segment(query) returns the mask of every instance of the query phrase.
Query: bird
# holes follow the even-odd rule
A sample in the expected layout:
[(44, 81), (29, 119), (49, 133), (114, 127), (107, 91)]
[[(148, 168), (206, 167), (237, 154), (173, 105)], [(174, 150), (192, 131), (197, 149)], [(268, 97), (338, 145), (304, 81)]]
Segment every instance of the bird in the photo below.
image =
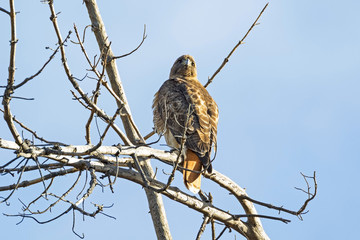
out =
[[(183, 167), (183, 180), (186, 188), (195, 194), (199, 193), (201, 186), (201, 173), (205, 171), (212, 174), (212, 162), (210, 158), (212, 149), (216, 151), (217, 141), (217, 128), (219, 112), (217, 104), (197, 78), (197, 70), (195, 61), (193, 57), (189, 55), (181, 55), (174, 63), (170, 71), (169, 79), (164, 82), (160, 88), (155, 94), (152, 107), (153, 111), (154, 132), (164, 136), (167, 145), (174, 149), (179, 150), (182, 148), (182, 155), (184, 156)], [(184, 144), (181, 139), (185, 139)]]

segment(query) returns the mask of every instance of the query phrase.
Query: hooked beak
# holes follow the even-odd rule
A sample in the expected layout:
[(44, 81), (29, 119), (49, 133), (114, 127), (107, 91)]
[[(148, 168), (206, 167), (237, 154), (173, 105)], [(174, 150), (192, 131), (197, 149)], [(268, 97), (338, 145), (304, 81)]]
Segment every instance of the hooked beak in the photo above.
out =
[(184, 62), (185, 65), (190, 66), (191, 64), (191, 60), (190, 59), (186, 59)]

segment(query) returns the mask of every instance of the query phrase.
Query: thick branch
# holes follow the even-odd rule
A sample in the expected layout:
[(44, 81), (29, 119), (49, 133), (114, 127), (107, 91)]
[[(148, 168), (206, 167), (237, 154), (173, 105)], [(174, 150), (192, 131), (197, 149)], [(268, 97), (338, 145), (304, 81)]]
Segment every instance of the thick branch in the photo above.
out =
[(251, 239), (269, 239), (264, 231), (261, 223), (260, 218), (256, 217), (258, 214), (252, 202), (251, 202), (243, 198), (247, 195), (244, 189), (239, 186), (233, 181), (229, 178), (223, 175), (215, 170), (211, 174), (207, 173), (204, 174), (205, 177), (211, 179), (222, 187), (226, 189), (234, 195), (238, 200), (242, 206), (245, 212), (249, 216), (248, 219), (249, 229), (248, 236), (252, 236), (255, 238), (248, 238)]
[[(193, 209), (222, 222), (225, 223), (237, 231), (241, 233), (245, 233), (248, 231), (248, 227), (241, 220), (233, 218), (232, 215), (220, 209), (213, 207), (210, 203), (202, 201), (179, 190), (178, 188), (169, 186), (167, 189), (168, 190), (161, 192), (166, 196)], [(145, 187), (145, 184), (140, 174), (133, 170), (120, 168), (118, 169), (111, 165), (107, 165), (103, 163), (93, 161), (89, 162), (73, 158), (73, 161), (68, 161), (68, 165), (72, 165), (77, 168), (83, 168), (87, 167), (92, 168), (96, 171), (111, 175), (117, 174), (118, 177), (127, 179), (134, 182), (139, 184)], [(154, 179), (152, 179), (149, 183), (151, 187), (158, 189), (166, 187), (167, 185)]]
[[(118, 107), (123, 110), (121, 116), (126, 133), (129, 138), (133, 143), (144, 142), (144, 141), (132, 118), (123, 87), (122, 86), (115, 61), (113, 58), (114, 55), (110, 47), (108, 51), (107, 59), (104, 61), (109, 61), (106, 65), (106, 70), (113, 90), (123, 103), (123, 105), (117, 101)], [(151, 215), (158, 239), (172, 239), (161, 196), (149, 189), (145, 188)], [(84, 0), (92, 24), (92, 28), (98, 43), (100, 50), (109, 47), (109, 40), (97, 4), (95, 0)], [(141, 167), (147, 177), (154, 177), (154, 172), (149, 161), (144, 161)]]
[(0, 187), (0, 191), (6, 191), (15, 189), (20, 188), (24, 188), (44, 181), (45, 180), (51, 179), (56, 177), (58, 176), (62, 176), (67, 174), (72, 173), (79, 171), (79, 169), (73, 168), (69, 169), (61, 170), (60, 171), (51, 173), (51, 174), (46, 175), (41, 178), (37, 178), (32, 180), (28, 180), (21, 182), (18, 185), (14, 184), (6, 186)]
[[(116, 158), (103, 155), (135, 155), (144, 158), (155, 158), (172, 165), (177, 162), (178, 154), (155, 149), (146, 146), (140, 147), (129, 146), (125, 147), (103, 146), (99, 147), (95, 152), (90, 152), (91, 146), (85, 145), (83, 146), (67, 146), (56, 149), (45, 147), (41, 149), (35, 147), (31, 147), (31, 153), (20, 153), (19, 156), (28, 157), (46, 157), (57, 161), (68, 166), (72, 166), (77, 168), (92, 167), (100, 172), (107, 172), (109, 168), (116, 169), (121, 172), (125, 170), (114, 166), (115, 162), (118, 166), (127, 166), (133, 163), (131, 158), (121, 158), (116, 162)], [(214, 169), (212, 174), (205, 173), (204, 176), (215, 182), (225, 189), (232, 193), (243, 207), (246, 214), (240, 217), (247, 217), (248, 221), (245, 223), (247, 227), (246, 236), (252, 236), (256, 239), (268, 239), (261, 226), (260, 218), (270, 218), (265, 216), (257, 214), (256, 210), (253, 203), (279, 210), (298, 216), (304, 211), (308, 203), (315, 197), (317, 188), (315, 176), (306, 178), (314, 178), (315, 190), (314, 194), (309, 194), (309, 199), (305, 201), (304, 205), (297, 212), (277, 207), (249, 198), (244, 189), (240, 187), (230, 179), (215, 170)], [(0, 139), (0, 148), (4, 148), (18, 150), (19, 146), (14, 142)], [(85, 158), (96, 158), (103, 159), (104, 163), (93, 161), (89, 161), (75, 157), (76, 155), (81, 156), (85, 153), (92, 154)], [(155, 180), (151, 178), (148, 184), (150, 188), (162, 190), (153, 185), (154, 182), (159, 183)], [(137, 180), (135, 181), (144, 186), (146, 185), (141, 177), (141, 181)], [(110, 170), (114, 172), (106, 174), (116, 175), (117, 170)], [(167, 189), (168, 185), (163, 183), (159, 184)], [(167, 190), (160, 193), (169, 196)], [(235, 218), (241, 215), (231, 215)], [(136, 174), (140, 175), (134, 171), (130, 173)], [(179, 199), (170, 197), (176, 201)], [(213, 215), (206, 215), (211, 217)], [(308, 190), (309, 193), (309, 185)]]
[(15, 72), (16, 68), (15, 67), (15, 61), (16, 45), (18, 40), (16, 37), (16, 14), (13, 0), (9, 0), (10, 10), (11, 29), (10, 54), (10, 60), (8, 70), (8, 77), (6, 89), (5, 89), (2, 103), (4, 107), (4, 118), (12, 135), (17, 143), (25, 149), (27, 148), (17, 130), (14, 123), (12, 114), (10, 108), (10, 104), (11, 96), (14, 90)]
[(110, 43), (108, 36), (105, 29), (105, 26), (102, 20), (97, 4), (95, 0), (84, 0), (85, 4), (87, 8), (89, 17), (91, 21), (92, 25), (92, 29), (94, 33), (99, 46), (100, 51), (103, 51), (103, 49), (107, 49), (108, 53), (107, 55), (107, 59), (103, 59), (107, 62), (106, 70), (113, 90), (118, 97), (122, 100), (123, 104), (117, 102), (119, 108), (124, 108), (124, 114), (121, 115), (125, 130), (128, 136), (134, 143), (142, 138), (138, 134), (136, 128), (132, 123), (131, 118), (131, 114), (130, 109), (128, 105), (127, 99), (121, 82), (116, 63), (117, 62), (113, 61), (114, 55), (112, 49), (109, 47)]

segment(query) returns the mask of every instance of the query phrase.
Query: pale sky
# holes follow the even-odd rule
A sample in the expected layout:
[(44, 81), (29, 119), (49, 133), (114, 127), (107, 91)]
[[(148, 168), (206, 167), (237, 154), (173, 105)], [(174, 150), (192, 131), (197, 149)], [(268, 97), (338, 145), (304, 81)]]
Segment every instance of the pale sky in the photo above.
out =
[[(318, 197), (308, 205), (309, 212), (300, 220), (296, 217), (257, 206), (258, 213), (291, 219), (289, 224), (263, 219), (262, 224), (269, 237), (276, 240), (329, 239), (355, 239), (358, 234), (360, 209), (357, 204), (360, 194), (358, 189), (360, 161), (360, 76), (359, 72), (360, 54), (360, 2), (355, 0), (341, 1), (287, 1), (276, 0), (271, 2), (257, 25), (207, 90), (219, 105), (220, 115), (218, 130), (218, 153), (213, 165), (216, 170), (228, 176), (242, 186), (252, 198), (297, 211), (307, 196), (293, 188), (306, 186), (299, 172), (310, 175), (316, 170), (318, 183)], [(147, 38), (141, 48), (134, 54), (116, 61), (135, 121), (144, 136), (153, 128), (151, 105), (154, 94), (167, 78), (171, 67), (176, 58), (184, 54), (193, 55), (197, 63), (199, 80), (203, 83), (211, 76), (234, 45), (241, 39), (266, 3), (266, 1), (232, 0), (222, 1), (99, 1), (99, 6), (114, 53), (121, 55), (134, 49), (141, 40), (144, 23), (147, 28)], [(12, 110), (14, 115), (45, 138), (80, 145), (85, 144), (84, 124), (90, 114), (77, 102), (72, 100), (71, 85), (62, 69), (60, 55), (57, 55), (41, 75), (16, 92), (15, 96), (34, 97), (34, 101), (12, 100)], [(156, 239), (143, 189), (140, 186), (118, 178), (113, 195), (107, 187), (103, 193), (99, 186), (89, 201), (114, 206), (104, 211), (117, 220), (100, 215), (93, 219), (77, 215), (75, 231), (85, 235), (85, 239)], [(44, 47), (56, 48), (56, 37), (52, 27), (48, 5), (37, 1), (16, 1), (18, 41), (16, 57), (16, 78), (18, 82), (36, 72), (52, 53)], [(22, 219), (0, 216), (2, 239), (80, 239), (72, 233), (72, 213), (50, 223), (41, 226), (29, 218), (16, 225)], [(163, 197), (173, 239), (194, 239), (202, 222), (202, 215), (178, 203)], [(63, 38), (75, 23), (81, 30), (90, 23), (85, 6), (81, 1), (55, 1), (55, 6)], [(9, 60), (10, 25), (8, 16), (0, 11), (1, 34), (0, 41), (0, 85), (5, 85)], [(10, 201), (11, 206), (0, 205), (0, 213), (16, 214), (21, 211), (21, 201), (30, 202), (43, 190), (41, 185), (16, 191)], [(202, 189), (213, 194), (215, 206), (241, 214), (242, 210), (233, 197), (205, 179)], [(88, 66), (78, 46), (70, 43), (66, 49), (70, 68), (78, 79), (86, 75)], [(116, 110), (115, 102), (104, 92), (98, 104), (110, 114)], [(85, 42), (89, 55), (99, 54), (93, 35), (88, 30)], [(61, 178), (55, 187), (61, 195), (73, 182), (74, 175)], [(153, 168), (157, 167), (159, 179), (167, 179), (162, 170), (169, 172), (171, 168), (153, 159)], [(53, 217), (69, 206), (63, 203), (50, 214), (38, 217), (44, 221)], [(0, 121), (0, 138), (12, 140), (4, 121)], [(96, 84), (95, 80), (87, 79), (79, 83), (89, 93)], [(0, 150), (0, 166), (13, 157), (10, 151)], [(119, 143), (121, 139), (110, 133), (103, 144), (110, 145)], [(223, 239), (245, 239), (234, 231), (223, 235)], [(174, 184), (185, 191), (181, 174), (177, 174)], [(209, 225), (201, 239), (210, 239), (211, 234)], [(0, 7), (9, 9), (8, 2), (0, 1)], [(163, 140), (153, 147), (165, 149)], [(7, 182), (3, 185), (16, 182), (17, 178), (7, 178)], [(44, 209), (46, 205), (37, 204), (34, 209)], [(7, 196), (7, 192), (0, 192), (1, 197)], [(224, 226), (217, 226), (218, 234)], [(28, 133), (24, 133), (26, 138), (32, 138)], [(95, 131), (92, 138), (98, 139)], [(75, 193), (68, 197), (77, 198)], [(105, 127), (99, 120), (100, 128)]]

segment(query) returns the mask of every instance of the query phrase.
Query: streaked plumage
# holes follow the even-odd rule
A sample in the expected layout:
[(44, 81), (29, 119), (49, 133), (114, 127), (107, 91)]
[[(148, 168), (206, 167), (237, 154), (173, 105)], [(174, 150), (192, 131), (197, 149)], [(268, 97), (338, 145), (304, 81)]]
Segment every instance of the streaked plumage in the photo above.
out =
[[(185, 147), (184, 152), (185, 153), (184, 168), (196, 171), (201, 171), (206, 168), (208, 172), (212, 171), (210, 159), (211, 150), (216, 144), (218, 113), (217, 105), (207, 91), (197, 79), (196, 65), (192, 56), (188, 55), (183, 55), (176, 60), (171, 70), (169, 80), (165, 81), (155, 96), (153, 104), (153, 118), (155, 129), (158, 134), (163, 134), (168, 145), (176, 149), (180, 149), (181, 145), (181, 138), (184, 132), (188, 111), (190, 105), (190, 113), (187, 126)], [(187, 188), (196, 194), (200, 190), (201, 178), (202, 174), (184, 170), (184, 182)]]

